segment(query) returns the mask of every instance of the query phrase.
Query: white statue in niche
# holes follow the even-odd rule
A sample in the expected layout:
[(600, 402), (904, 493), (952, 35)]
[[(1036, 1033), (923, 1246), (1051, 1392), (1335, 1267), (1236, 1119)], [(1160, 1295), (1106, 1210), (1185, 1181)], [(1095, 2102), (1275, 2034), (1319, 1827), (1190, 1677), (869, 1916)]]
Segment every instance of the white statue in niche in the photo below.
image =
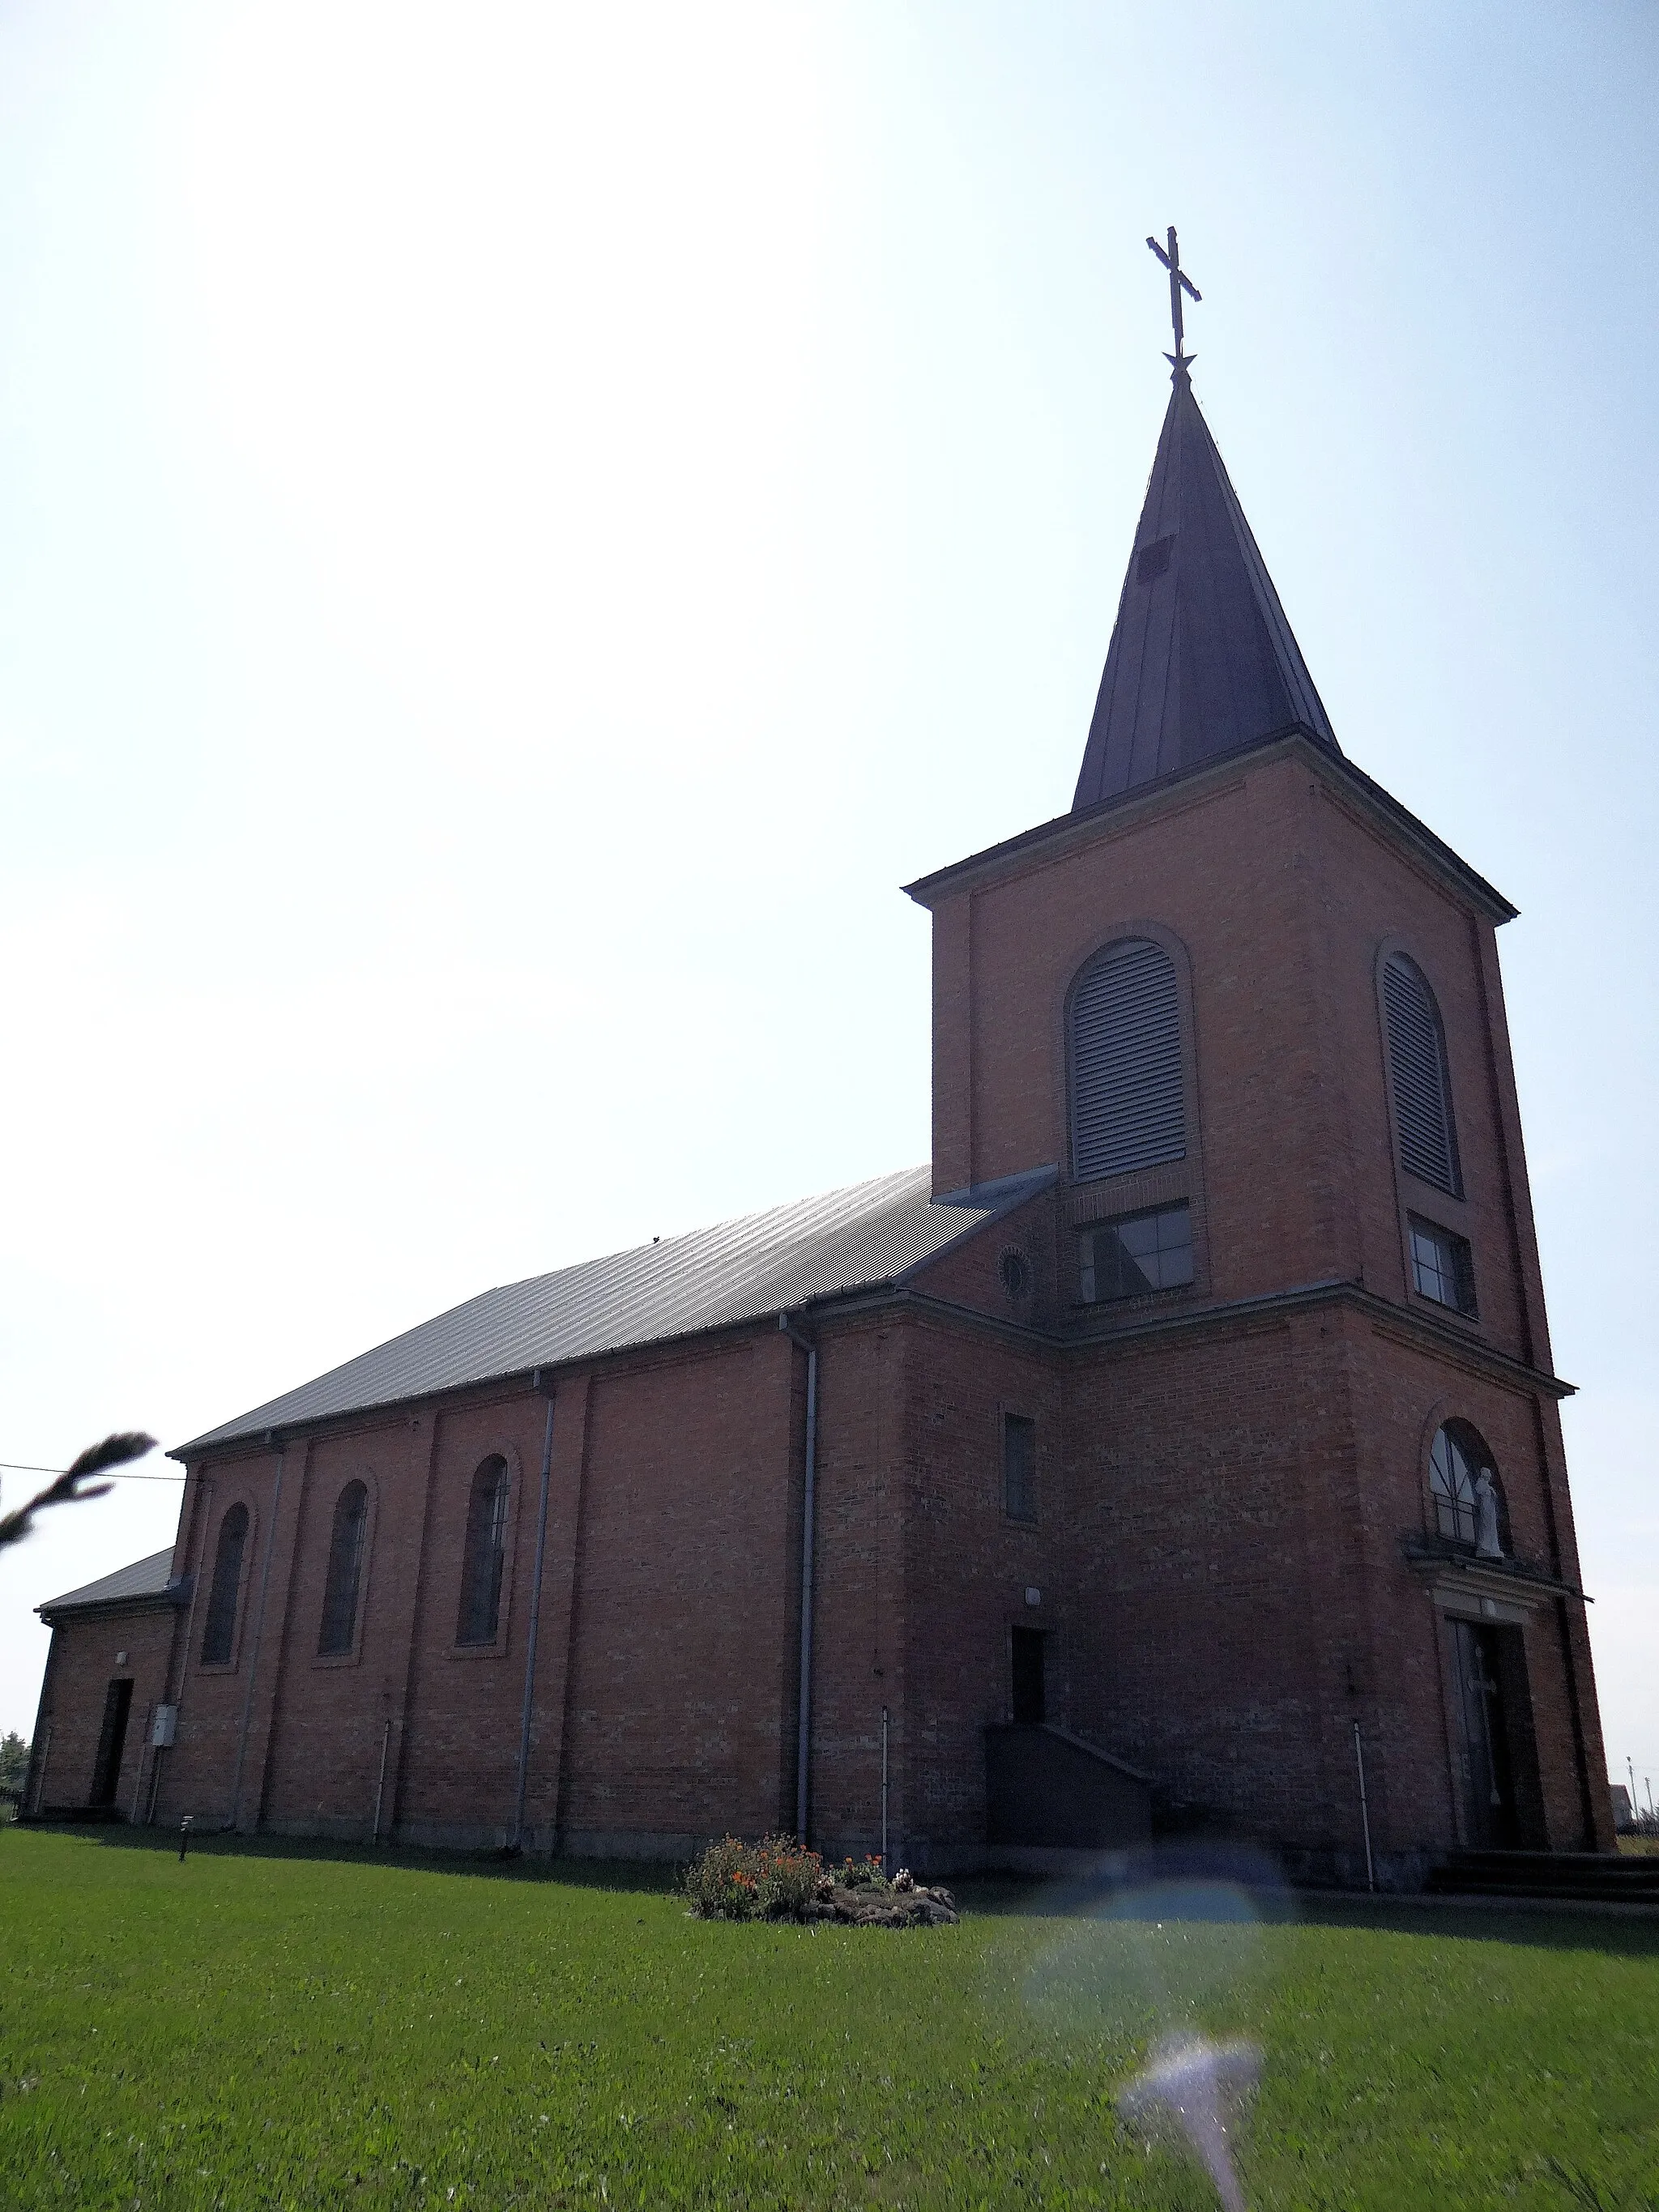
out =
[(1476, 1511), (1476, 1556), (1486, 1559), (1500, 1559), (1504, 1556), (1499, 1538), (1498, 1492), (1489, 1469), (1482, 1468), (1474, 1487)]

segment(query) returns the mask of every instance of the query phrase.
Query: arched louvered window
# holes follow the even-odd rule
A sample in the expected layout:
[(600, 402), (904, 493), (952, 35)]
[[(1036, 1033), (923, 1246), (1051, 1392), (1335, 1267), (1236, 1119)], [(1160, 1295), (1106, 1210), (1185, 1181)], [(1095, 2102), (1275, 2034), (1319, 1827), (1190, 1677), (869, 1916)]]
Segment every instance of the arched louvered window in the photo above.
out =
[(1404, 954), (1395, 952), (1388, 958), (1382, 974), (1382, 994), (1401, 1163), (1408, 1174), (1456, 1197), (1462, 1194), (1443, 1029), (1435, 998), (1419, 968)]
[(1456, 1419), (1438, 1430), (1431, 1449), (1429, 1480), (1439, 1534), (1477, 1548), (1489, 1556), (1502, 1557), (1509, 1552), (1507, 1515), (1501, 1486), (1484, 1440), (1468, 1423)]
[(234, 1654), (235, 1626), (244, 1556), (250, 1525), (247, 1506), (237, 1502), (228, 1510), (220, 1523), (201, 1654), (202, 1664), (227, 1664)]
[(319, 1645), (319, 1656), (349, 1654), (354, 1644), (368, 1509), (368, 1488), (361, 1480), (354, 1480), (343, 1488), (335, 1508)]
[(457, 1640), (461, 1645), (494, 1643), (498, 1631), (511, 1475), (505, 1460), (495, 1455), (483, 1462), (475, 1472), (470, 1497)]
[(1110, 945), (1085, 968), (1073, 991), (1069, 1015), (1073, 1173), (1079, 1182), (1099, 1179), (1185, 1158), (1187, 1148), (1177, 981), (1172, 962), (1161, 947), (1147, 939), (1131, 939)]

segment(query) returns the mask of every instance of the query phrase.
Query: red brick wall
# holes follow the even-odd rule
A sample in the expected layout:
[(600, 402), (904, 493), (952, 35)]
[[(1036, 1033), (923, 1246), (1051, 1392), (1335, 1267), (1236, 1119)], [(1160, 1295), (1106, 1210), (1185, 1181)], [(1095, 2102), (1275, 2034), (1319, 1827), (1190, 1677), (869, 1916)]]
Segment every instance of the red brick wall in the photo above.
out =
[[(614, 1364), (602, 1375), (562, 1377), (556, 1390), (526, 1814), (528, 1841), (594, 1849), (678, 1846), (728, 1826), (772, 1827), (793, 1823), (804, 1358), (770, 1325), (752, 1334)], [(241, 1824), (368, 1837), (380, 1794), (381, 1832), (453, 1844), (499, 1839), (513, 1825), (547, 1400), (522, 1389), (511, 1395), (369, 1418), (356, 1430), (288, 1445), (238, 1802)], [(230, 1808), (276, 1480), (272, 1460), (222, 1462), (191, 1549), (207, 1561), (185, 1685), (179, 1749), (164, 1778), (165, 1809), (225, 1818)], [(501, 1453), (513, 1480), (499, 1636), (489, 1648), (457, 1645), (461, 1566), (471, 1479), (482, 1459)], [(352, 1479), (369, 1486), (371, 1510), (354, 1650), (337, 1658), (316, 1650), (335, 1501)], [(204, 1668), (198, 1654), (218, 1519), (238, 1498), (255, 1510), (233, 1662)]]
[[(1353, 1506), (1364, 1528), (1372, 1665), (1370, 1695), (1384, 1736), (1380, 1790), (1395, 1832), (1410, 1829), (1417, 1806), (1445, 1782), (1454, 1747), (1438, 1619), (1423, 1577), (1408, 1571), (1400, 1553), (1400, 1534), (1435, 1528), (1427, 1480), (1428, 1451), (1437, 1427), (1454, 1417), (1472, 1423), (1489, 1446), (1504, 1496), (1514, 1553), (1576, 1586), (1578, 1571), (1565, 1507), (1559, 1428), (1553, 1401), (1539, 1392), (1443, 1361), (1387, 1329), (1354, 1319), (1349, 1325), (1358, 1460)], [(1528, 1618), (1523, 1636), (1550, 1849), (1612, 1848), (1602, 1750), (1582, 1607), (1545, 1597)], [(1445, 1840), (1459, 1840), (1449, 1814)]]
[[(193, 1604), (178, 1619), (171, 1685), (180, 1692), (177, 1743), (162, 1755), (156, 1817), (173, 1820), (187, 1813), (206, 1826), (218, 1825), (231, 1816), (236, 1749), (254, 1651), (264, 1562), (277, 1499), (277, 1468), (282, 1461), (283, 1493), (277, 1518), (271, 1583), (266, 1592), (264, 1621), (281, 1618), (282, 1584), (278, 1571), (291, 1528), (296, 1462), (302, 1464), (305, 1447), (300, 1443), (284, 1455), (262, 1450), (209, 1468), (204, 1480), (187, 1483), (173, 1571), (196, 1577)], [(248, 1508), (251, 1525), (244, 1551), (232, 1657), (225, 1664), (203, 1665), (201, 1656), (219, 1528), (226, 1513), (239, 1501)], [(258, 1778), (257, 1758), (244, 1761), (243, 1803), (245, 1819), (251, 1777)], [(259, 1674), (269, 1682), (268, 1644), (261, 1626)], [(256, 1711), (250, 1720), (250, 1750), (257, 1751), (260, 1717)]]
[[(1066, 1347), (922, 1309), (897, 1307), (822, 1324), (811, 1808), (814, 1838), (836, 1852), (878, 1847), (882, 1705), (891, 1712), (891, 1844), (910, 1857), (983, 1839), (983, 1726), (1009, 1716), (1009, 1629), (1045, 1631), (1049, 1717), (1155, 1774), (1161, 1789), (1354, 1872), (1359, 1845), (1351, 1726), (1366, 1730), (1376, 1848), (1408, 1853), (1457, 1840), (1436, 1608), (1400, 1540), (1430, 1524), (1425, 1460), (1434, 1427), (1454, 1413), (1481, 1429), (1503, 1477), (1516, 1550), (1548, 1564), (1559, 1449), (1550, 1407), (1527, 1389), (1445, 1361), (1336, 1301), (1275, 1317), (1220, 1319), (1194, 1333)], [(771, 1330), (564, 1381), (556, 1404), (526, 1826), (532, 1845), (680, 1850), (700, 1835), (792, 1824), (804, 1358)], [(245, 1822), (367, 1835), (383, 1747), (389, 1752), (382, 1832), (450, 1843), (499, 1840), (512, 1821), (544, 1401), (526, 1393), (376, 1423), (289, 1450), (241, 1794)], [(163, 1771), (163, 1817), (228, 1812), (263, 1553), (252, 1547), (237, 1658), (225, 1670), (189, 1666), (178, 1749)], [(1583, 1771), (1600, 1773), (1600, 1743), (1576, 1738), (1558, 1607), (1546, 1602), (1524, 1632), (1550, 1842), (1583, 1843)], [(514, 1470), (514, 1529), (498, 1650), (455, 1653), (460, 1550), (472, 1469), (499, 1450)], [(355, 1474), (375, 1486), (357, 1650), (320, 1662), (314, 1650), (334, 1498)], [(89, 1780), (111, 1625), (84, 1622), (58, 1633), (52, 1696)], [(1037, 1423), (1036, 1526), (1003, 1512), (1000, 1419), (1008, 1410)], [(199, 1547), (238, 1495), (269, 1513), (275, 1466), (265, 1457), (219, 1468), (194, 1538)], [(161, 1684), (168, 1621), (153, 1619), (143, 1664)], [(944, 1264), (962, 1303), (969, 1254)], [(994, 1231), (978, 1257), (988, 1283), (1000, 1242)]]
[(696, 1838), (732, 1828), (753, 1832), (793, 1824), (793, 1647), (798, 1547), (795, 1349), (775, 1331), (720, 1350), (672, 1358), (595, 1383), (589, 1414), (588, 1466), (575, 1558), (574, 1614), (559, 1826), (566, 1838), (628, 1838), (648, 1832)]
[[(894, 1726), (908, 1733), (894, 1793), (895, 1830), (913, 1853), (975, 1839), (982, 1818), (980, 1730), (1008, 1712), (1007, 1629), (1018, 1624), (1046, 1631), (1049, 1717), (1154, 1774), (1164, 1797), (1208, 1808), (1357, 1877), (1364, 1863), (1352, 1727), (1365, 1733), (1374, 1845), (1382, 1854), (1419, 1853), (1458, 1843), (1439, 1613), (1401, 1540), (1432, 1525), (1425, 1479), (1428, 1443), (1443, 1419), (1470, 1419), (1487, 1437), (1505, 1488), (1516, 1551), (1549, 1567), (1545, 1476), (1553, 1408), (1527, 1389), (1455, 1370), (1335, 1302), (1276, 1319), (1229, 1320), (1191, 1334), (1061, 1353), (1026, 1352), (934, 1323), (887, 1332), (914, 1376), (906, 1455), (906, 1676)], [(1591, 1702), (1575, 1734), (1561, 1620), (1582, 1640), (1582, 1612), (1545, 1597), (1524, 1632), (1550, 1846), (1585, 1847), (1585, 1776), (1601, 1771)], [(1010, 1523), (1000, 1511), (1000, 1414), (1028, 1411), (1039, 1423), (1038, 1527)]]
[[(1048, 1189), (947, 1252), (927, 1267), (915, 1285), (929, 1298), (960, 1305), (1016, 1327), (1054, 1330), (1078, 1292), (1069, 1266), (1062, 1280), (1059, 1267), (1065, 1247), (1056, 1237), (1056, 1197)], [(1001, 1261), (1009, 1255), (1018, 1255), (1030, 1269), (1030, 1286), (1024, 1296), (1011, 1297), (1001, 1273)]]
[(152, 1756), (148, 1747), (154, 1707), (163, 1699), (167, 1658), (175, 1621), (169, 1607), (99, 1615), (58, 1626), (54, 1632), (36, 1731), (26, 1810), (84, 1808), (89, 1803), (108, 1684), (124, 1677), (134, 1683), (130, 1715), (114, 1802), (124, 1818), (147, 1802)]
[[(1061, 1371), (1052, 1352), (983, 1339), (930, 1322), (906, 1331), (911, 1385), (904, 1441), (907, 1607), (900, 1788), (894, 1795), (895, 1826), (910, 1856), (983, 1839), (985, 1724), (1011, 1718), (1010, 1629), (1016, 1626), (1044, 1631), (1047, 1705), (1049, 1718), (1079, 1729), (1079, 1676), (1086, 1590), (1070, 1563)], [(1002, 1416), (1019, 1413), (1036, 1422), (1036, 1523), (1011, 1521), (1003, 1509)], [(1028, 1587), (1041, 1593), (1037, 1606), (1025, 1602)], [(995, 1239), (985, 1238), (984, 1249), (994, 1261)]]
[(824, 1329), (820, 1353), (815, 1626), (810, 1828), (814, 1840), (837, 1855), (878, 1849), (882, 1705), (901, 1711), (905, 1698), (906, 1564), (903, 1553), (902, 1472), (908, 1384), (907, 1332), (884, 1316)]
[[(1123, 934), (1148, 933), (1170, 946), (1182, 982), (1183, 1027), (1193, 1057), (1187, 1164), (1089, 1188), (1084, 1209), (1097, 1214), (1187, 1194), (1201, 1216), (1205, 1262), (1193, 1299), (1243, 1297), (1333, 1278), (1363, 1280), (1389, 1297), (1407, 1297), (1402, 1212), (1408, 1206), (1469, 1237), (1474, 1248), (1483, 1330), (1514, 1356), (1547, 1361), (1547, 1349), (1492, 922), (1352, 806), (1303, 749), (1273, 751), (1209, 781), (1200, 796), (1176, 788), (1158, 805), (1099, 823), (1086, 841), (1013, 855), (985, 881), (942, 896), (935, 914), (935, 1182), (939, 1189), (1067, 1159), (1065, 1006), (1072, 981), (1091, 952)], [(1379, 957), (1395, 945), (1413, 954), (1435, 988), (1444, 1018), (1467, 1198), (1460, 1201), (1415, 1184), (1395, 1169), (1376, 988)]]
[[(383, 1750), (392, 1778), (386, 1726), (402, 1709), (408, 1652), (410, 1586), (418, 1566), (422, 1525), (421, 1495), (431, 1421), (398, 1417), (349, 1437), (322, 1438), (297, 1457), (290, 1531), (295, 1551), (273, 1577), (265, 1656), (248, 1753), (247, 1818), (280, 1828), (302, 1826), (366, 1838), (373, 1828)], [(362, 1480), (368, 1492), (368, 1510), (353, 1649), (343, 1656), (319, 1656), (321, 1613), (336, 1503), (346, 1484)]]

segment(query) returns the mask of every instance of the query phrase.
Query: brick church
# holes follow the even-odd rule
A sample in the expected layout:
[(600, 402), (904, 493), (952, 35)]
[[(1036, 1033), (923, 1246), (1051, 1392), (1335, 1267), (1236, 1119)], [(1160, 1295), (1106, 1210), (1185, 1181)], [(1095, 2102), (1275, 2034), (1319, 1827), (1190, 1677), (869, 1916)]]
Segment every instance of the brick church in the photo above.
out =
[(1306, 1878), (1414, 1883), (1450, 1848), (1612, 1848), (1595, 1693), (1497, 948), (1510, 903), (1342, 752), (1197, 402), (1178, 343), (1173, 385), (1070, 811), (909, 884), (933, 924), (933, 1164), (486, 1292), (178, 1449), (187, 1478), (174, 1547), (40, 1608), (53, 1632), (26, 1808), (368, 1840), (669, 1857), (722, 1832), (795, 1831), (830, 1852), (880, 1848), (919, 1867), (1052, 1866), (1156, 1833), (1216, 1826), (1262, 1838)]

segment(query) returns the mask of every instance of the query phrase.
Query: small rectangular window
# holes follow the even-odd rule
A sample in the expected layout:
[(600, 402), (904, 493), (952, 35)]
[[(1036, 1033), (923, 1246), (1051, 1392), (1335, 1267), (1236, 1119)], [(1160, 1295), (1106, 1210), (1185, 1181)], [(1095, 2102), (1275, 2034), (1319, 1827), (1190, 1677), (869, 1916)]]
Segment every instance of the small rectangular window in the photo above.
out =
[(1436, 1225), (1413, 1217), (1409, 1219), (1412, 1268), (1416, 1289), (1423, 1296), (1472, 1318), (1477, 1315), (1471, 1248), (1467, 1240)]
[(1084, 1238), (1082, 1261), (1082, 1297), (1085, 1303), (1104, 1302), (1188, 1285), (1194, 1281), (1194, 1260), (1189, 1207), (1183, 1204), (1121, 1218), (1099, 1226)]
[(1004, 1510), (1011, 1519), (1035, 1522), (1036, 1516), (1035, 1476), (1035, 1422), (1031, 1418), (1006, 1413), (1003, 1417), (1003, 1454)]

